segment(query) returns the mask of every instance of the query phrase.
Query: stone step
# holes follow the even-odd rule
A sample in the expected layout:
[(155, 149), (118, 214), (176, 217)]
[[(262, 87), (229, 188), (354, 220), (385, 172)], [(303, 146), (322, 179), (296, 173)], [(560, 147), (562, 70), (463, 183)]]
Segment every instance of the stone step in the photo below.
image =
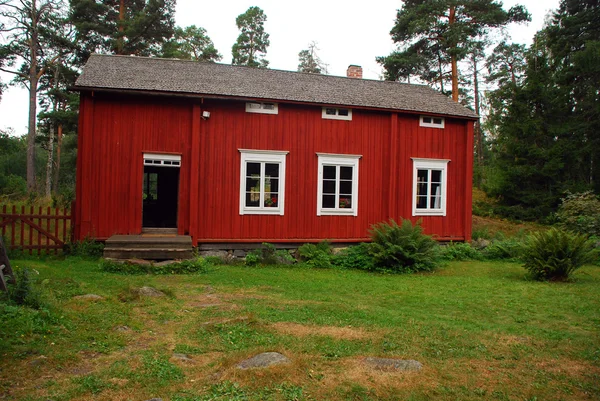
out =
[(121, 259), (136, 259), (157, 260), (180, 259), (189, 259), (193, 258), (193, 254), (192, 249), (155, 249), (133, 248), (118, 248), (120, 249), (105, 248), (103, 254), (104, 258)]

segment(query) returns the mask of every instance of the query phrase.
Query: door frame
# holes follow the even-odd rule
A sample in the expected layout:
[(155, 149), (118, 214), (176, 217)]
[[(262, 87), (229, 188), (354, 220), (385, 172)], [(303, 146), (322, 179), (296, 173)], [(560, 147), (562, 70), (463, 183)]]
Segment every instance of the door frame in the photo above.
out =
[[(145, 167), (181, 168), (181, 154), (150, 152), (143, 152), (142, 157), (142, 191), (144, 184)], [(175, 228), (160, 228), (144, 227), (144, 201), (142, 196), (140, 207), (141, 213), (140, 225), (142, 234), (145, 231), (168, 231), (170, 232), (174, 230), (176, 234), (179, 227), (180, 201), (181, 177), (181, 169), (178, 174), (177, 197), (177, 211), (175, 219)]]

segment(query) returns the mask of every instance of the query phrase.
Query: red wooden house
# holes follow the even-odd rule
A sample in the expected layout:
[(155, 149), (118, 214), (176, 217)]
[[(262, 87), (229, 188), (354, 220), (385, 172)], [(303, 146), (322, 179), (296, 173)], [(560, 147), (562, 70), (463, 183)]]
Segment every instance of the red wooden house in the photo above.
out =
[[(77, 178), (75, 239), (90, 237), (104, 240), (116, 234), (133, 235), (148, 229), (164, 229), (191, 236), (194, 245), (212, 243), (300, 243), (324, 240), (349, 243), (367, 240), (370, 225), (390, 219), (422, 220), (425, 231), (442, 240), (471, 240), (471, 186), (474, 113), (426, 86), (169, 59), (92, 55), (75, 86), (81, 93)], [(362, 77), (360, 67), (350, 66), (348, 75)]]

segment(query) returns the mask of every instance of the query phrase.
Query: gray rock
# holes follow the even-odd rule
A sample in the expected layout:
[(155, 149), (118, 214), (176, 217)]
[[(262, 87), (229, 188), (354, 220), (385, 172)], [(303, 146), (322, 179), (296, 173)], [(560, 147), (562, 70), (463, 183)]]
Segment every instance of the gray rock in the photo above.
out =
[(105, 299), (104, 297), (94, 294), (86, 294), (84, 295), (80, 295), (73, 297), (74, 299), (92, 301), (100, 301)]
[(332, 247), (332, 249), (331, 250), (333, 255), (336, 255), (347, 249), (347, 247)]
[(233, 255), (234, 257), (241, 258), (246, 258), (244, 257), (248, 254), (247, 253), (246, 251), (237, 249), (238, 250), (234, 250)]
[(172, 357), (181, 361), (188, 362), (194, 361), (188, 355), (180, 353), (174, 353), (172, 356)]
[(162, 398), (153, 398), (151, 399), (145, 401), (163, 401)]
[(471, 243), (472, 247), (476, 248), (477, 249), (484, 249), (488, 247), (491, 243), (490, 241), (482, 238), (478, 238), (480, 239), (473, 240)]
[(46, 356), (42, 355), (39, 356), (29, 362), (30, 365), (33, 366), (39, 366), (46, 363), (47, 359), (48, 359)]
[(243, 361), (236, 366), (239, 369), (264, 368), (277, 365), (290, 363), (290, 360), (282, 354), (275, 352), (266, 352), (257, 355), (249, 359)]
[(363, 360), (366, 364), (378, 370), (385, 371), (418, 371), (422, 369), (422, 364), (415, 360), (407, 360), (388, 358), (367, 357)]
[(128, 326), (124, 325), (120, 326), (116, 326), (113, 330), (119, 332), (126, 332), (131, 330)]
[(202, 257), (218, 257), (224, 259), (228, 258), (229, 255), (227, 251), (221, 250), (208, 250), (206, 251), (202, 251), (198, 252), (198, 255)]
[(142, 259), (127, 259), (126, 262), (131, 264), (140, 265), (150, 266), (152, 263), (151, 261)]
[(165, 260), (160, 262), (154, 263), (154, 266), (159, 267), (161, 267), (169, 265), (178, 262), (175, 260)]
[(164, 297), (165, 295), (164, 293), (152, 287), (146, 286), (139, 288), (137, 291), (140, 296), (151, 297)]

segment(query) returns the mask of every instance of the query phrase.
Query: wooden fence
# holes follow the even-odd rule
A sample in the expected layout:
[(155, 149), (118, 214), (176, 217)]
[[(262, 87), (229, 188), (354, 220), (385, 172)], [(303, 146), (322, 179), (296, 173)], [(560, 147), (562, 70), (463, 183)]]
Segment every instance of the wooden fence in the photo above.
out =
[(6, 247), (11, 250), (20, 249), (31, 254), (35, 253), (42, 254), (58, 253), (71, 238), (73, 223), (73, 218), (70, 210), (65, 208), (13, 206), (1, 205), (0, 210), (0, 233), (4, 239)]

